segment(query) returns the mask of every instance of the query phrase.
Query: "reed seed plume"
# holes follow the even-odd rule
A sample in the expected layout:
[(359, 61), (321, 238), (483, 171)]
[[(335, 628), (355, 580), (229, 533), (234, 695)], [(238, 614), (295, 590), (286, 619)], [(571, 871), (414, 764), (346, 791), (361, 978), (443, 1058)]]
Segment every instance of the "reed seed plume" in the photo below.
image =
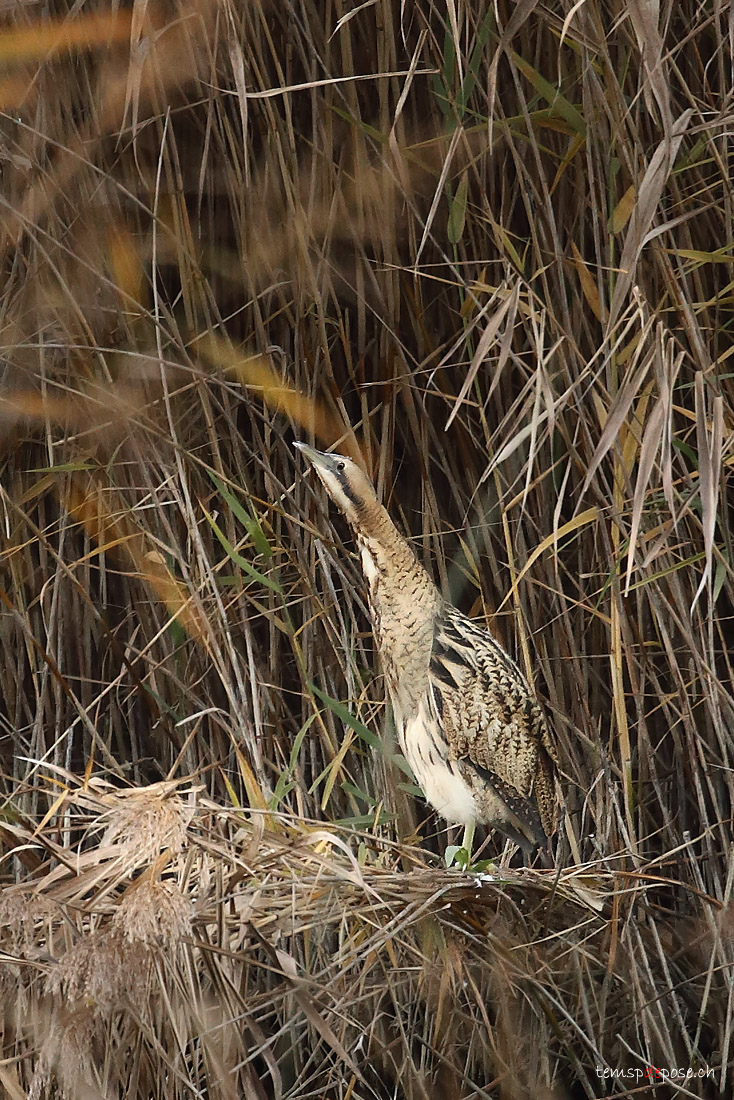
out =
[(140, 1003), (147, 993), (151, 957), (144, 941), (132, 942), (119, 931), (112, 929), (104, 932), (94, 932), (85, 936), (63, 955), (49, 977), (48, 992), (59, 997), (71, 1010), (85, 1008), (97, 1015), (108, 1017), (113, 1011), (129, 1001), (131, 1005)]
[(194, 809), (175, 795), (162, 793), (157, 785), (153, 788), (126, 791), (105, 797), (107, 808), (103, 819), (106, 825), (99, 844), (102, 848), (111, 844), (121, 857), (126, 856), (142, 864), (149, 862), (162, 851), (169, 850), (173, 854), (178, 854), (183, 846), (188, 824)]
[(172, 882), (164, 881), (150, 882), (137, 880), (129, 891), (122, 899), (112, 919), (112, 928), (120, 931), (128, 944), (141, 944), (148, 948), (161, 947), (172, 951), (191, 931), (191, 903)]

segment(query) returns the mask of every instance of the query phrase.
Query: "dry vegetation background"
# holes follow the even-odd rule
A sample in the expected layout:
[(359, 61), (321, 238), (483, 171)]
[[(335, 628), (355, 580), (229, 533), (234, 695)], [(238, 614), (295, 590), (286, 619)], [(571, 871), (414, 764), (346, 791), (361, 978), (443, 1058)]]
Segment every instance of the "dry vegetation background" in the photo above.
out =
[[(0, 636), (0, 973), (3, 993), (0, 1091), (6, 1097), (293, 1098), (593, 1097), (607, 1095), (731, 1095), (734, 1021), (732, 555), (734, 218), (730, 173), (734, 103), (731, 5), (720, 0), (622, 0), (334, 4), (174, 0), (126, 7), (58, 0), (44, 16), (34, 3), (3, 3), (0, 43), (1, 471)], [(568, 811), (555, 872), (521, 867), (478, 877), (442, 868), (446, 830), (416, 797), (390, 739), (359, 573), (348, 533), (290, 447), (296, 437), (362, 454), (395, 518), (447, 595), (495, 629), (534, 680), (559, 738)], [(654, 1078), (602, 1079), (602, 1069), (711, 1068), (712, 1074), (673, 1085)]]

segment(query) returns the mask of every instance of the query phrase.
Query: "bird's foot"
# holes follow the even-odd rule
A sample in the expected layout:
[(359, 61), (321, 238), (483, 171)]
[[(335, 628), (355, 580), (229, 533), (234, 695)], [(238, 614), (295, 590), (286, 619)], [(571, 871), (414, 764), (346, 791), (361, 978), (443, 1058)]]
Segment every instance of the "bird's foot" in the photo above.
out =
[(493, 876), (499, 869), (494, 859), (481, 859), (472, 863), (471, 852), (462, 846), (452, 845), (445, 849), (445, 860), (447, 868), (455, 866), (465, 872), (482, 876)]
[(467, 871), (471, 869), (471, 860), (475, 826), (473, 822), (465, 826), (461, 845), (449, 845), (445, 852), (446, 867), (450, 867), (454, 865), (461, 867), (462, 870)]
[(445, 860), (447, 868), (454, 866), (458, 866), (465, 871), (469, 870), (471, 865), (470, 860), (470, 852), (466, 847), (458, 845), (448, 845), (445, 851)]

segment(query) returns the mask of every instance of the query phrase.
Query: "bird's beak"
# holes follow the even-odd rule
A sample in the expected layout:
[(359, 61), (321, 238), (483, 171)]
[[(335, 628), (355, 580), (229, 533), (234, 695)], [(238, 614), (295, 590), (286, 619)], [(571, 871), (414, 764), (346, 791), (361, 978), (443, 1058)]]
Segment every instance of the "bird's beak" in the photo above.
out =
[(322, 470), (333, 473), (335, 472), (337, 457), (317, 450), (301, 442), (295, 441), (294, 447), (301, 451), (313, 466), (318, 470)]

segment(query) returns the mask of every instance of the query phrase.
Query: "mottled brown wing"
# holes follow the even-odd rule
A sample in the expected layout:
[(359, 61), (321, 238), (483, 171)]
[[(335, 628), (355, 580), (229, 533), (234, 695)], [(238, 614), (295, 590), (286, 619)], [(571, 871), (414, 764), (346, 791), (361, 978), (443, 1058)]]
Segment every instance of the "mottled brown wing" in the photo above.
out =
[(489, 633), (474, 624), (454, 608), (447, 607), (437, 628), (430, 666), (430, 675), (442, 712), (442, 720), (452, 755), (483, 772), (515, 813), (526, 822), (530, 832), (537, 837), (539, 824), (547, 836), (555, 829), (555, 801), (553, 748), (540, 706), (517, 666)]

